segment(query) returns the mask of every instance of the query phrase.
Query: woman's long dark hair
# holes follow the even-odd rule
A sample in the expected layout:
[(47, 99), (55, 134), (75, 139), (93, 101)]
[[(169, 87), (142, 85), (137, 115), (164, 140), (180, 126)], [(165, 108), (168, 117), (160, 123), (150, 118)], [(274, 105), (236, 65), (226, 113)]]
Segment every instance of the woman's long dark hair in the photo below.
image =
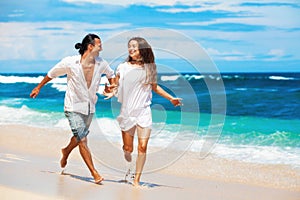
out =
[[(130, 41), (134, 40), (137, 41), (138, 45), (138, 47), (141, 57), (142, 60), (141, 61), (142, 65), (145, 67), (146, 71), (146, 78), (145, 83), (149, 84), (150, 83), (156, 83), (157, 81), (157, 73), (155, 61), (155, 57), (151, 47), (147, 41), (144, 38), (140, 37), (132, 37), (128, 42), (128, 46), (130, 42)], [(128, 62), (132, 62), (133, 60), (129, 55), (126, 61)]]
[(95, 42), (94, 40), (95, 38), (100, 39), (100, 37), (98, 35), (94, 34), (89, 34), (87, 35), (83, 38), (83, 39), (81, 43), (76, 43), (75, 45), (75, 49), (79, 49), (79, 54), (83, 55), (84, 53), (87, 49), (89, 44), (93, 44), (94, 46)]

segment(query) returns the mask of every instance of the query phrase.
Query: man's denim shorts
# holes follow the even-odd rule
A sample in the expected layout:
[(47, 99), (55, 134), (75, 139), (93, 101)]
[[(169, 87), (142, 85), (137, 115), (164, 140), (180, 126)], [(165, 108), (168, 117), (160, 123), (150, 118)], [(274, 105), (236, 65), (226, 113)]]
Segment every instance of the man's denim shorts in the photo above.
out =
[(88, 114), (90, 115), (85, 115), (80, 113), (74, 112), (65, 111), (64, 113), (68, 120), (72, 131), (74, 136), (77, 138), (77, 141), (80, 141), (89, 134), (89, 128), (92, 121), (93, 115), (93, 113)]

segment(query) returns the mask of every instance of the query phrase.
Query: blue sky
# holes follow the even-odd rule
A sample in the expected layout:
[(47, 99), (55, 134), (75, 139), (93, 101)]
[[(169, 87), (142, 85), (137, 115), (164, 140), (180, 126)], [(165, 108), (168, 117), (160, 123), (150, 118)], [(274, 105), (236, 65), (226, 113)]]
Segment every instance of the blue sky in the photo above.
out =
[[(177, 1), (171, 0), (151, 0), (145, 1), (133, 0), (129, 1), (119, 0), (30, 0), (23, 1), (16, 0), (0, 0), (0, 72), (45, 72), (63, 57), (78, 53), (74, 48), (74, 44), (80, 41), (88, 33), (92, 32), (100, 35), (104, 44), (104, 52), (108, 58), (110, 51), (105, 51), (105, 41), (114, 36), (125, 31), (144, 28), (158, 28), (174, 30), (185, 35), (200, 45), (214, 62), (221, 72), (300, 72), (300, 4), (298, 0), (261, 1), (247, 0), (217, 1), (181, 0)], [(179, 48), (189, 50), (182, 41), (181, 45), (175, 45), (171, 48)], [(173, 65), (174, 69), (183, 70), (180, 66)], [(161, 39), (161, 44), (163, 47), (165, 40)], [(126, 46), (126, 41), (122, 45)]]

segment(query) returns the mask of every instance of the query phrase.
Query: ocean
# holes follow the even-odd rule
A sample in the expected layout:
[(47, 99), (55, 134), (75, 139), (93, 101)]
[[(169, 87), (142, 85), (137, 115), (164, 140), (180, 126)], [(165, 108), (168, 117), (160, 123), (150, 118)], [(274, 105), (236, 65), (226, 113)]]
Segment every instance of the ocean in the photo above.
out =
[[(175, 108), (170, 102), (154, 93), (152, 106), (153, 116), (153, 132), (148, 145), (167, 148), (171, 147), (201, 153), (204, 145), (207, 141), (210, 146), (209, 150), (216, 156), (227, 159), (231, 159), (254, 163), (271, 164), (283, 164), (298, 168), (300, 163), (300, 73), (234, 73), (210, 74), (183, 73), (179, 74), (159, 74), (158, 83), (169, 92), (183, 99), (183, 106)], [(0, 124), (20, 124), (38, 127), (63, 129), (70, 130), (63, 112), (63, 104), (66, 87), (66, 77), (56, 78), (43, 87), (39, 95), (36, 99), (29, 98), (30, 92), (42, 79), (45, 74), (30, 73), (17, 73), (0, 74)], [(96, 107), (95, 122), (101, 129), (108, 140), (114, 142), (121, 142), (121, 135), (115, 119), (118, 115), (120, 106), (115, 98), (106, 101), (101, 94), (106, 81), (104, 77), (98, 92), (98, 102)], [(217, 83), (224, 86), (224, 91), (207, 86), (212, 83)], [(217, 118), (217, 123), (212, 122)]]

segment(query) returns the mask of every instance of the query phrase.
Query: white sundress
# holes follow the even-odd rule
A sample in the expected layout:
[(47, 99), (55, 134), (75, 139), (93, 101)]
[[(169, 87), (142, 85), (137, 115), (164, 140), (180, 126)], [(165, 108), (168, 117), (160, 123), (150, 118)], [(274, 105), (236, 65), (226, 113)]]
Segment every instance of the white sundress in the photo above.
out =
[(152, 88), (151, 84), (145, 84), (146, 73), (145, 69), (141, 67), (137, 67), (133, 66), (126, 62), (119, 65), (115, 73), (120, 76), (119, 82), (119, 86), (117, 94), (118, 100), (121, 104), (121, 108), (120, 115), (116, 118), (122, 131), (126, 131), (137, 125), (142, 127), (146, 127), (151, 128), (152, 124), (152, 116), (150, 107), (152, 96)]

